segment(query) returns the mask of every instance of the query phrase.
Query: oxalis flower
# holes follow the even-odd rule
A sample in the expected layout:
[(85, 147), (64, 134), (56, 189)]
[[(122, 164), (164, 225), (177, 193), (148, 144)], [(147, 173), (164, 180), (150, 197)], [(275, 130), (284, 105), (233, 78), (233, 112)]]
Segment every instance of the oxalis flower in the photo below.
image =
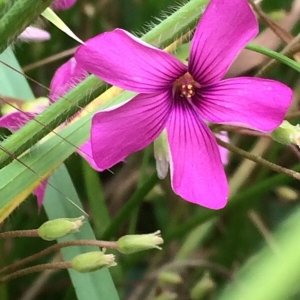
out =
[(92, 119), (91, 137), (92, 151), (95, 162), (101, 169), (106, 169), (121, 161), (131, 153), (146, 147), (166, 129), (170, 155), (171, 182), (174, 192), (186, 200), (211, 209), (219, 209), (225, 207), (228, 196), (228, 185), (215, 138), (204, 120), (214, 123), (238, 125), (266, 132), (274, 130), (282, 121), (292, 98), (292, 90), (280, 82), (265, 79), (242, 77), (222, 80), (230, 65), (239, 52), (258, 32), (258, 23), (246, 0), (211, 0), (196, 29), (191, 45), (191, 50), (187, 66), (171, 55), (147, 44), (124, 30), (119, 29), (96, 36), (78, 48), (75, 58), (86, 70), (98, 76), (109, 83), (125, 89), (140, 93), (123, 105), (113, 109), (96, 113)]

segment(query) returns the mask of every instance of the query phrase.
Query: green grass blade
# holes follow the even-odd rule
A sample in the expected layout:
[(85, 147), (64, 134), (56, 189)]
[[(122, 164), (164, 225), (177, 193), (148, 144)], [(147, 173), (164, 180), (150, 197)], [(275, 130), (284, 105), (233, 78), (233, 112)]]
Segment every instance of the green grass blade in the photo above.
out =
[[(61, 166), (51, 177), (51, 184), (64, 194), (63, 195), (52, 188), (48, 186), (46, 193), (44, 204), (44, 207), (49, 218), (52, 219), (62, 217), (78, 217), (82, 214), (79, 209), (66, 199), (65, 195), (74, 201), (77, 206), (82, 207), (78, 197), (65, 167)], [(73, 270), (69, 270), (70, 276), (74, 285), (78, 299), (83, 300), (97, 300), (101, 299), (106, 300), (114, 300), (119, 298), (109, 273), (108, 269), (103, 269), (95, 272), (82, 274)], [(94, 234), (88, 222), (86, 222), (79, 232), (65, 237), (58, 241), (63, 241), (85, 239), (95, 239)], [(90, 251), (95, 251), (98, 247), (84, 246), (79, 247), (69, 247), (62, 250), (62, 253), (65, 260), (70, 260), (76, 255)]]

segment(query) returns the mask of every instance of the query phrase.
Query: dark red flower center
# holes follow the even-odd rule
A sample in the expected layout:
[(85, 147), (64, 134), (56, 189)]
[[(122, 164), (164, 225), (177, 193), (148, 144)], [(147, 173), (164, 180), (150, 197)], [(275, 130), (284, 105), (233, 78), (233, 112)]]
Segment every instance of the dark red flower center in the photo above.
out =
[(187, 99), (191, 99), (195, 94), (196, 89), (199, 88), (200, 88), (200, 84), (196, 82), (193, 78), (189, 72), (186, 73), (175, 81), (173, 88), (173, 93), (175, 93), (179, 94), (180, 97), (184, 97)]

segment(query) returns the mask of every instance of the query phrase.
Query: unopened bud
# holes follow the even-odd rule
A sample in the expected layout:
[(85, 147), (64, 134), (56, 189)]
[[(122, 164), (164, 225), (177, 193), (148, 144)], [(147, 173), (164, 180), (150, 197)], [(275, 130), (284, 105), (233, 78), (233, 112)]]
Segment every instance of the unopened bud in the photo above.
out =
[(201, 278), (199, 282), (195, 284), (195, 285), (191, 290), (190, 295), (192, 300), (199, 300), (206, 299), (206, 297), (211, 291), (215, 289), (215, 284), (208, 273), (205, 273), (203, 277)]
[(83, 224), (84, 217), (82, 216), (78, 218), (62, 218), (58, 219), (50, 220), (46, 222), (39, 227), (38, 232), (39, 236), (43, 239), (49, 241), (55, 240), (77, 231)]
[(91, 272), (104, 268), (115, 266), (117, 265), (115, 261), (115, 256), (112, 254), (104, 254), (104, 252), (98, 251), (93, 251), (95, 252), (90, 252), (78, 255), (72, 259), (71, 264), (72, 262), (72, 268), (77, 271), (83, 273)]
[(155, 231), (157, 232), (149, 234), (133, 235), (126, 235), (120, 238), (117, 242), (117, 250), (122, 253), (125, 254), (129, 254), (141, 251), (155, 248), (161, 250), (162, 248), (158, 246), (162, 244), (163, 244), (163, 240), (160, 234), (160, 231)]
[(158, 277), (158, 280), (161, 285), (174, 285), (182, 283), (182, 277), (177, 273), (173, 271), (164, 271), (160, 273)]
[(299, 125), (294, 126), (287, 121), (286, 120), (282, 122), (282, 123), (278, 128), (274, 130), (271, 134), (272, 139), (280, 143), (285, 145), (294, 144), (300, 146), (300, 129)]
[(292, 201), (296, 201), (299, 197), (299, 192), (294, 189), (293, 189), (288, 186), (280, 186), (276, 188), (275, 191), (279, 197), (283, 200), (288, 202)]
[(159, 136), (159, 137), (154, 140), (154, 155), (156, 162), (156, 167), (158, 176), (160, 179), (164, 179), (167, 175), (168, 174), (170, 157), (169, 154), (169, 148), (166, 131), (163, 131)]

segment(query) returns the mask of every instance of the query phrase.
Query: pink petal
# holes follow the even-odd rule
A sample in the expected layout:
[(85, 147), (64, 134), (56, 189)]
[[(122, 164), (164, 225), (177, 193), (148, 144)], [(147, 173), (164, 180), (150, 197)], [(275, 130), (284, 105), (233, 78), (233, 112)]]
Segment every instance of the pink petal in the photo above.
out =
[(74, 57), (69, 60), (59, 68), (57, 70), (54, 75), (50, 84), (50, 98), (51, 102), (54, 102), (66, 93), (77, 84), (86, 78), (88, 74), (77, 62)]
[(33, 193), (36, 195), (37, 199), (38, 207), (41, 208), (44, 198), (45, 194), (48, 181), (48, 178), (46, 179), (35, 189)]
[(93, 157), (92, 154), (91, 142), (92, 141), (88, 140), (82, 146), (81, 145), (77, 151), (77, 153), (81, 155), (90, 165), (91, 167), (97, 171), (103, 171), (103, 169), (100, 169), (95, 162)]
[(172, 85), (175, 80), (186, 72), (187, 67), (171, 55), (159, 49), (157, 49), (145, 43), (124, 30), (117, 29), (113, 31), (101, 34), (89, 40), (83, 45), (79, 47), (75, 54), (76, 60), (81, 63), (86, 70), (111, 84), (131, 91), (143, 93), (151, 93), (164, 90)]
[(192, 108), (188, 102), (182, 102), (182, 105), (175, 106), (167, 123), (167, 132), (170, 149), (171, 159), (170, 163), (172, 187), (175, 193), (187, 201), (212, 209), (221, 209), (226, 205), (228, 196), (228, 185), (220, 157), (218, 146), (213, 135), (207, 126), (200, 118), (196, 108)]
[(119, 162), (124, 160), (131, 153), (141, 150), (150, 144), (153, 140), (159, 136), (165, 126), (169, 114), (171, 103), (171, 91), (162, 93), (149, 95), (141, 94), (137, 96), (119, 108), (109, 111), (105, 111), (95, 114), (92, 121), (91, 138), (92, 150), (94, 159), (98, 167), (102, 169), (107, 169)]
[(199, 89), (197, 93), (199, 98), (198, 106), (203, 117), (209, 121), (215, 123), (224, 124), (222, 123), (246, 127), (266, 132), (273, 130), (281, 124), (292, 99), (292, 90), (285, 85), (279, 82), (265, 79), (241, 77), (241, 78), (228, 79), (203, 89)]
[(191, 52), (189, 60), (189, 71), (197, 82), (202, 85), (216, 82), (222, 78), (235, 58), (242, 49), (258, 32), (258, 25), (254, 15), (246, 0), (232, 0), (228, 1), (222, 0), (211, 0), (202, 17), (197, 28), (192, 41)]
[(19, 36), (19, 39), (25, 41), (43, 41), (48, 40), (51, 38), (50, 34), (46, 31), (32, 26), (28, 26)]
[(16, 111), (3, 116), (0, 119), (0, 127), (6, 128), (12, 131), (16, 131), (17, 130), (27, 123), (29, 121), (34, 118), (36, 114), (33, 113)]
[(75, 4), (77, 0), (56, 0), (51, 4), (53, 5), (51, 5), (53, 9), (62, 10), (66, 10), (70, 8)]

